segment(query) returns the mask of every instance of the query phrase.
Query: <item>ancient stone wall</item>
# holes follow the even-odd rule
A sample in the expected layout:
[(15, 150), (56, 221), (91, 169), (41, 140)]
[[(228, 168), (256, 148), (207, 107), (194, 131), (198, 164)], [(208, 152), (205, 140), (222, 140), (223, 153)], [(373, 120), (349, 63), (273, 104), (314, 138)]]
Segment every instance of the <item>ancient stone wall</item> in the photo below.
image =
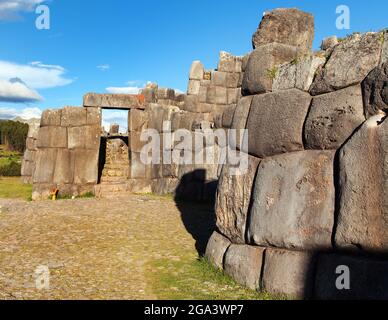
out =
[(67, 107), (63, 109), (45, 111), (42, 116), (38, 136), (36, 143), (37, 150), (35, 160), (35, 166), (32, 177), (33, 185), (33, 199), (47, 199), (53, 189), (57, 188), (62, 195), (79, 195), (93, 191), (98, 181), (98, 163), (100, 146), (101, 128), (101, 113), (99, 109), (93, 108)]
[(33, 174), (35, 169), (36, 155), (38, 149), (37, 146), (37, 142), (39, 131), (39, 126), (34, 124), (30, 124), (26, 142), (26, 149), (23, 157), (21, 170), (22, 182), (28, 184), (33, 184)]
[[(242, 96), (234, 115), (232, 128), (249, 130), (249, 144), (247, 150), (240, 150), (249, 154), (249, 169), (244, 176), (231, 176), (227, 165), (223, 167), (218, 189), (216, 209), (218, 231), (210, 239), (206, 254), (210, 261), (241, 283), (251, 288), (298, 298), (344, 299), (353, 298), (387, 298), (388, 287), (387, 276), (382, 271), (388, 266), (387, 197), (387, 128), (386, 113), (388, 109), (387, 80), (387, 32), (356, 34), (339, 41), (334, 36), (323, 42), (321, 51), (312, 53), (313, 17), (297, 10), (280, 9), (267, 13), (253, 39), (255, 50), (249, 55), (242, 83)], [(339, 266), (349, 267), (351, 277), (351, 290), (340, 290), (336, 287)]]
[[(31, 176), (34, 184), (34, 198), (44, 198), (53, 186), (73, 194), (95, 189), (98, 195), (103, 196), (105, 191), (170, 193), (193, 200), (216, 200), (217, 230), (210, 239), (206, 255), (210, 261), (241, 283), (251, 288), (299, 298), (387, 298), (388, 286), (385, 270), (388, 265), (388, 209), (386, 192), (388, 187), (388, 133), (386, 115), (388, 108), (388, 35), (387, 31), (353, 35), (343, 39), (332, 37), (323, 40), (321, 51), (313, 52), (314, 22), (312, 15), (293, 9), (279, 9), (266, 13), (252, 41), (254, 50), (242, 58), (221, 51), (218, 70), (206, 70), (199, 60), (191, 66), (187, 94), (149, 84), (138, 96), (86, 94), (83, 108), (68, 108), (44, 113), (35, 147), (31, 133), (29, 151), (35, 153), (35, 169), (27, 169), (32, 157), (30, 152), (26, 153), (24, 169), (26, 179)], [(98, 170), (101, 165), (100, 130), (100, 108), (116, 108), (129, 109), (128, 144), (119, 143), (120, 153), (127, 157), (124, 149), (128, 148), (128, 173), (121, 175), (119, 183), (110, 180), (110, 161), (103, 172), (103, 181), (98, 181)], [(163, 141), (163, 134), (169, 133), (175, 142), (181, 133), (180, 129), (186, 129), (201, 141), (206, 141), (204, 150), (191, 150), (191, 158), (203, 156), (209, 150), (215, 160), (202, 165), (189, 163), (169, 164), (166, 159), (172, 151), (183, 152), (182, 144)], [(146, 165), (141, 160), (141, 152), (146, 144), (142, 137), (146, 129), (153, 129), (162, 142), (159, 162)], [(230, 164), (219, 165), (217, 159), (225, 157), (234, 146), (248, 158), (247, 170), (239, 175), (232, 174), (235, 168)], [(208, 132), (215, 130), (246, 129), (247, 144), (242, 143), (241, 137), (229, 140), (230, 144), (205, 139)], [(350, 290), (340, 290), (335, 286), (339, 266), (349, 267), (352, 282)], [(115, 148), (113, 143), (108, 154)]]

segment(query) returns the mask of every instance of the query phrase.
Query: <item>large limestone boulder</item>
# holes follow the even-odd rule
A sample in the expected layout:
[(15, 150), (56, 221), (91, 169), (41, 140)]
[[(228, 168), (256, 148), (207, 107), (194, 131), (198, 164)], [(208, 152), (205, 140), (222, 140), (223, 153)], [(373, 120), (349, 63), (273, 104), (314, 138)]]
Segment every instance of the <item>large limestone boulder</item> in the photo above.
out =
[(316, 95), (334, 91), (343, 88), (361, 83), (371, 70), (378, 66), (380, 62), (382, 48), (381, 33), (367, 33), (363, 36), (355, 35), (346, 39), (341, 43), (335, 47), (325, 67), (320, 69), (310, 90), (311, 95)]
[(57, 156), (57, 149), (53, 148), (48, 149), (41, 149), (37, 151), (36, 158), (36, 162), (35, 169), (33, 177), (33, 182), (37, 184), (46, 183), (52, 183), (55, 167)]
[(99, 150), (86, 150), (78, 149), (74, 151), (74, 183), (79, 185), (94, 184), (98, 183), (98, 168)]
[(232, 277), (236, 282), (253, 290), (257, 290), (261, 288), (260, 287), (261, 272), (264, 260), (264, 255), (265, 249), (263, 248), (256, 247), (244, 245), (231, 245), (227, 251), (225, 257), (225, 273)]
[(314, 280), (314, 273), (315, 259), (313, 254), (308, 252), (302, 252), (274, 249), (266, 249), (265, 262), (263, 274), (263, 290), (266, 292), (279, 295), (286, 295), (291, 298), (298, 299), (303, 299), (311, 297)]
[[(229, 142), (232, 149), (241, 150), (244, 145), (243, 143), (247, 136), (243, 135), (241, 130), (244, 130), (246, 127), (247, 121), (251, 106), (252, 102), (254, 96), (246, 96), (239, 99), (233, 118), (231, 129), (236, 130), (235, 134), (231, 134), (229, 137)], [(248, 149), (243, 151), (248, 152)]]
[(208, 260), (215, 266), (220, 269), (223, 269), (223, 263), (225, 254), (231, 244), (229, 240), (223, 236), (216, 232), (215, 231), (209, 240), (206, 251), (205, 255)]
[(295, 88), (308, 92), (314, 79), (315, 75), (318, 68), (323, 66), (326, 61), (326, 57), (319, 55), (306, 55), (295, 59), (291, 62), (280, 66), (277, 74), (274, 80), (273, 87), (273, 91), (284, 90)]
[[(388, 276), (387, 272), (388, 266), (388, 261), (368, 260), (367, 258), (342, 256), (334, 254), (325, 254), (319, 256), (317, 263), (316, 279), (314, 288), (314, 298), (324, 300), (388, 300)], [(345, 282), (343, 279), (344, 276), (350, 276), (350, 287), (344, 289)]]
[(364, 100), (365, 112), (366, 117), (369, 118), (377, 114), (381, 110), (387, 112), (388, 110), (388, 61), (380, 67), (376, 67), (367, 77), (362, 84)]
[(190, 71), (189, 78), (191, 80), (202, 80), (204, 75), (204, 68), (203, 64), (199, 61), (194, 61), (192, 64)]
[(296, 47), (278, 43), (271, 43), (259, 47), (250, 54), (249, 58), (243, 78), (242, 85), (242, 91), (243, 95), (253, 95), (272, 91), (272, 85), (278, 71), (280, 65), (291, 61), (297, 57), (298, 52)]
[(57, 155), (55, 166), (53, 181), (56, 184), (69, 184), (73, 183), (74, 173), (74, 168), (75, 160), (73, 151), (66, 149), (59, 149)]
[(374, 252), (385, 252), (388, 248), (388, 197), (387, 193), (388, 173), (388, 123), (385, 119), (386, 115), (382, 114), (370, 118), (363, 126), (341, 150), (339, 155), (340, 167), (339, 190), (341, 196), (339, 206), (338, 224), (335, 237), (336, 246), (341, 249), (360, 250)]
[(360, 85), (357, 85), (330, 93), (314, 97), (309, 114), (306, 121), (304, 134), (305, 138), (305, 146), (309, 149), (334, 150), (340, 148), (359, 126), (365, 121), (362, 91)]
[(311, 98), (309, 94), (296, 89), (254, 96), (247, 123), (247, 127), (249, 139), (249, 153), (260, 158), (271, 156), (288, 152), (303, 150), (303, 127), (309, 108), (311, 102)]
[(78, 107), (66, 107), (62, 109), (61, 118), (61, 126), (64, 127), (70, 127), (83, 126), (87, 124), (87, 110), (86, 108)]
[(61, 124), (61, 116), (62, 110), (60, 109), (56, 109), (58, 110), (46, 110), (42, 113), (41, 122), (41, 127), (48, 126), (60, 126)]
[(250, 204), (253, 185), (260, 159), (253, 157), (248, 157), (248, 168), (247, 172), (242, 172), (238, 175), (232, 174), (232, 167), (227, 164), (223, 166), (218, 188), (216, 206), (217, 226), (222, 233), (230, 239), (233, 243), (240, 244), (244, 244), (245, 240), (247, 219)]
[(264, 159), (259, 166), (253, 193), (253, 203), (248, 224), (248, 238), (251, 242), (260, 246), (272, 246), (284, 248), (305, 250), (314, 249), (328, 249), (332, 247), (331, 240), (334, 223), (335, 195), (333, 172), (333, 166), (335, 152), (327, 151), (303, 151)]
[(49, 126), (45, 127), (41, 127), (38, 134), (37, 145), (38, 148), (67, 148), (68, 144), (67, 143), (67, 128), (63, 127)]
[(314, 19), (313, 15), (301, 11), (293, 8), (289, 9), (285, 8), (281, 8), (265, 13), (263, 18), (257, 31), (253, 36), (253, 49), (263, 45), (275, 42), (297, 47), (300, 52), (311, 51), (314, 37)]

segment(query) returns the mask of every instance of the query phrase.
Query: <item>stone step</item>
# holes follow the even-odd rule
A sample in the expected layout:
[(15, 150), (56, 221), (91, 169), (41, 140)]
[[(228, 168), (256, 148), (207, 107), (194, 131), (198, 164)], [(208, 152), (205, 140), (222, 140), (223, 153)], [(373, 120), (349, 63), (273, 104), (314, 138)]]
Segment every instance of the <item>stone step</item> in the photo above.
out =
[(128, 180), (124, 177), (116, 177), (106, 176), (102, 176), (101, 179), (101, 183), (108, 183), (106, 184), (115, 183), (126, 183), (127, 181)]

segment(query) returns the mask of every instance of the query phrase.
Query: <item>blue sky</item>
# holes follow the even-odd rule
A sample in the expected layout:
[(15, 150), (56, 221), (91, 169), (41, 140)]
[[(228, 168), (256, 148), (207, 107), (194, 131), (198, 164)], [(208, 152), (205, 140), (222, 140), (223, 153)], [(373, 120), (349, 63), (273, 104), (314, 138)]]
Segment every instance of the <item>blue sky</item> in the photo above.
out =
[[(219, 51), (224, 50), (237, 55), (243, 55), (251, 50), (251, 37), (260, 22), (263, 12), (278, 7), (296, 7), (314, 14), (316, 27), (314, 47), (318, 48), (323, 38), (330, 35), (342, 36), (358, 31), (379, 30), (388, 26), (387, 20), (388, 4), (386, 0), (321, 1), (309, 0), (290, 1), (282, 0), (156, 0), (141, 1), (119, 0), (102, 1), (98, 0), (0, 0), (0, 117), (6, 118), (19, 113), (27, 117), (47, 108), (57, 108), (67, 105), (81, 105), (83, 94), (91, 91), (104, 93), (109, 91), (116, 92), (116, 88), (139, 87), (150, 81), (157, 82), (160, 86), (174, 88), (186, 91), (188, 71), (193, 60), (201, 60), (207, 68), (216, 68)], [(35, 26), (35, 21), (38, 16), (34, 11), (39, 3), (47, 4), (50, 9), (51, 30), (38, 30)], [(351, 11), (351, 30), (336, 30), (336, 8), (340, 5), (348, 5)], [(23, 98), (6, 98), (7, 89), (17, 90)]]

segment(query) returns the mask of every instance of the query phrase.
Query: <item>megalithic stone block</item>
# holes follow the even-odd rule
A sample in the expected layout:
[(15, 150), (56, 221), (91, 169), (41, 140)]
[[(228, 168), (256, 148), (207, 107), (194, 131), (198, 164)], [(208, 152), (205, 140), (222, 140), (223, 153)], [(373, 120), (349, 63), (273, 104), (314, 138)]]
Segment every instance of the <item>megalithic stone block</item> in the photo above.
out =
[(41, 121), (41, 125), (42, 127), (47, 126), (60, 126), (61, 124), (61, 114), (62, 110), (60, 109), (56, 110), (45, 110), (42, 114)]
[(249, 212), (254, 181), (260, 161), (260, 159), (253, 157), (248, 157), (248, 169), (246, 173), (238, 175), (233, 175), (231, 169), (233, 169), (230, 165), (226, 164), (223, 167), (221, 175), (217, 194), (216, 207), (217, 226), (222, 233), (230, 239), (233, 243), (240, 244), (247, 243), (245, 238), (246, 232), (247, 218)]
[(74, 151), (75, 162), (74, 177), (74, 183), (82, 185), (89, 184), (97, 184), (98, 180), (98, 170), (99, 150), (86, 150), (78, 149)]
[(338, 221), (335, 238), (336, 246), (340, 249), (373, 252), (386, 252), (388, 248), (388, 151), (388, 122), (384, 113), (370, 118), (340, 151), (339, 155), (340, 167), (339, 190), (340, 195)]
[(232, 277), (236, 282), (249, 288), (253, 290), (257, 290), (260, 289), (260, 284), (262, 267), (264, 262), (264, 255), (265, 249), (263, 248), (256, 247), (244, 245), (231, 245), (227, 251), (225, 257), (225, 273)]
[[(105, 94), (89, 93), (84, 95), (83, 104), (84, 107), (90, 107), (112, 109), (144, 109), (145, 107), (146, 98), (144, 94), (135, 95), (125, 94)], [(154, 92), (155, 94), (155, 89), (150, 89)]]
[(388, 61), (380, 67), (375, 68), (367, 77), (363, 82), (362, 85), (364, 101), (365, 113), (366, 117), (369, 118), (379, 113), (379, 111), (383, 111), (387, 112), (388, 110)]
[(340, 148), (345, 142), (365, 120), (362, 92), (360, 84), (330, 93), (314, 97), (312, 103), (311, 108), (306, 121), (304, 133), (305, 139), (305, 146), (309, 149), (334, 150)]
[(350, 37), (335, 47), (329, 59), (324, 68), (321, 68), (316, 77), (310, 91), (311, 95), (317, 95), (330, 92), (361, 83), (370, 72), (379, 65), (381, 56), (382, 47), (382, 43), (380, 39), (381, 33), (367, 33), (363, 36), (357, 35)]
[(266, 12), (257, 31), (253, 36), (253, 49), (263, 45), (276, 42), (297, 47), (299, 52), (304, 52), (311, 51), (314, 37), (314, 19), (313, 15), (301, 11), (293, 8), (279, 8), (281, 9), (276, 9), (271, 12)]
[(275, 79), (280, 65), (291, 61), (297, 57), (298, 52), (296, 47), (277, 43), (271, 43), (259, 47), (250, 54), (242, 82), (242, 91), (243, 95), (250, 95), (259, 94), (272, 91), (273, 80)]
[(307, 252), (302, 252), (274, 249), (266, 249), (265, 258), (265, 262), (263, 276), (263, 290), (266, 292), (277, 295), (286, 295), (290, 298), (297, 299), (311, 298), (314, 281), (314, 275), (316, 260), (314, 254)]
[(334, 225), (335, 195), (334, 179), (333, 175), (335, 151), (301, 151), (264, 159), (260, 164), (256, 178), (253, 194), (253, 203), (248, 224), (248, 241), (260, 246), (272, 246), (289, 249), (304, 250), (326, 250), (332, 248), (332, 233)]
[(57, 156), (57, 149), (52, 148), (50, 149), (38, 149), (36, 156), (36, 161), (35, 170), (33, 178), (33, 182), (37, 184), (46, 183), (52, 183), (54, 174)]
[(326, 61), (326, 58), (318, 55), (314, 55), (310, 54), (310, 55), (305, 56), (294, 59), (294, 61), (280, 66), (277, 74), (274, 80), (273, 87), (273, 91), (284, 90), (295, 88), (308, 92), (313, 82), (316, 72), (318, 68), (323, 66)]
[(247, 127), (249, 139), (249, 154), (262, 158), (288, 152), (299, 151), (304, 150), (303, 141), (303, 127), (310, 106), (311, 98), (309, 94), (296, 89), (292, 89), (285, 91), (258, 95), (253, 98), (247, 123)]
[(62, 109), (61, 118), (61, 126), (64, 127), (70, 127), (83, 126), (87, 124), (87, 110), (86, 108), (78, 107), (66, 107)]
[(190, 71), (189, 78), (191, 80), (203, 80), (204, 72), (204, 68), (203, 64), (199, 61), (194, 61), (192, 64)]
[(66, 149), (59, 149), (58, 152), (55, 164), (54, 176), (53, 181), (56, 184), (72, 184), (74, 176), (74, 167), (75, 161), (74, 152), (70, 150)]
[(245, 130), (247, 123), (248, 116), (250, 111), (252, 101), (254, 96), (246, 96), (248, 97), (243, 97), (239, 100), (234, 114), (231, 129), (237, 130), (235, 136), (234, 134), (230, 135), (230, 139), (229, 142), (232, 149), (237, 149), (248, 153), (248, 150), (241, 150), (241, 148), (244, 137), (241, 132), (241, 130)]
[(67, 148), (67, 128), (63, 127), (49, 126), (45, 127), (41, 127), (39, 131), (37, 143), (37, 147), (40, 148)]
[(220, 269), (223, 269), (223, 263), (225, 254), (229, 247), (230, 247), (231, 243), (229, 240), (220, 234), (216, 232), (215, 231), (209, 240), (207, 247), (205, 256), (213, 265)]

